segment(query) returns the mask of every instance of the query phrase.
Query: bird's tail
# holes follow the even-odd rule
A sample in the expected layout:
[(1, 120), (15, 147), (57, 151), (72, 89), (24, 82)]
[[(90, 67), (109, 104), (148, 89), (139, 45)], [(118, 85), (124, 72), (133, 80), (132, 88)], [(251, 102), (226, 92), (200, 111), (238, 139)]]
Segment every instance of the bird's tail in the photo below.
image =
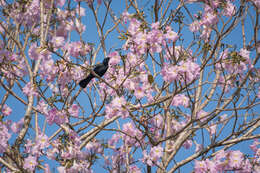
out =
[(85, 88), (87, 85), (91, 80), (93, 78), (92, 75), (87, 76), (85, 79), (84, 79), (79, 82), (79, 85), (83, 88)]

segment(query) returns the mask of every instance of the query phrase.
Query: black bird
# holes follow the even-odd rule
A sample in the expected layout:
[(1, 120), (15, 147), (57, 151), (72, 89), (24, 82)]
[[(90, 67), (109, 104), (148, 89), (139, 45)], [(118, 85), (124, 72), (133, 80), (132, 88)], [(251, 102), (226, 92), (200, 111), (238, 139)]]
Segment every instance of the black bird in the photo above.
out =
[[(108, 65), (110, 58), (108, 57), (104, 59), (102, 63), (95, 65), (93, 71), (100, 77), (102, 77), (106, 72), (109, 66)], [(96, 77), (91, 73), (87, 76), (87, 77), (79, 82), (79, 85), (83, 88), (85, 88), (90, 81), (94, 78)]]

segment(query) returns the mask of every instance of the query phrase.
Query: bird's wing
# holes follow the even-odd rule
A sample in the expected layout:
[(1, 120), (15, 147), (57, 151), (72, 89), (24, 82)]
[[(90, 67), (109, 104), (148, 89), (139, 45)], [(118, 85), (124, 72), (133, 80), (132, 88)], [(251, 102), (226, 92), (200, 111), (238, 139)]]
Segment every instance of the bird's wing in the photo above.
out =
[(94, 67), (93, 71), (100, 76), (102, 76), (102, 72), (104, 71), (105, 67), (103, 64), (97, 64), (95, 68)]

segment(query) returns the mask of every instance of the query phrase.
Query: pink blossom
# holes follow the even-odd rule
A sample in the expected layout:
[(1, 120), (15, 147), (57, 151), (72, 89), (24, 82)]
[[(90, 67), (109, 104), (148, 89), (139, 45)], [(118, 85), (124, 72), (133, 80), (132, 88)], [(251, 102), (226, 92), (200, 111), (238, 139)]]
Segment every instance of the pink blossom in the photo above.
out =
[(102, 153), (103, 150), (101, 145), (98, 141), (94, 140), (93, 142), (89, 142), (85, 147), (87, 151), (89, 154), (96, 153)]
[(199, 21), (197, 20), (194, 21), (194, 22), (190, 24), (189, 28), (191, 32), (195, 32), (199, 31), (201, 25)]
[[(70, 32), (67, 30), (71, 29), (72, 31), (73, 27), (72, 26), (72, 30), (70, 26), (69, 28), (70, 24), (70, 23), (65, 22), (67, 23), (60, 23), (62, 24), (57, 27), (56, 36), (61, 36), (65, 38), (65, 40), (68, 36), (68, 32)], [(66, 16), (62, 17), (64, 16), (61, 16), (63, 13), (62, 13), (63, 11), (59, 13), (56, 15), (60, 15), (60, 16), (56, 16), (61, 18), (61, 20), (65, 20), (63, 18), (67, 17)]]
[(11, 130), (15, 133), (19, 133), (19, 132), (23, 126), (24, 124), (24, 118), (20, 119), (17, 123), (15, 122), (13, 122), (11, 126)]
[[(218, 8), (221, 3), (221, 0), (210, 0), (209, 2), (211, 7), (215, 9)], [(232, 0), (232, 1), (233, 1), (234, 0)]]
[(113, 105), (110, 104), (106, 106), (106, 111), (105, 109), (106, 114), (106, 116), (105, 114), (106, 119), (110, 119), (115, 116), (117, 116), (119, 111), (115, 108), (111, 106)]
[(40, 146), (39, 147), (39, 149), (44, 149), (48, 147), (49, 145), (48, 136), (43, 133), (40, 133), (38, 136), (36, 141), (36, 145)]
[(37, 106), (37, 110), (41, 112), (42, 114), (47, 115), (48, 113), (48, 105), (42, 100), (40, 101), (39, 102)]
[(36, 96), (38, 95), (34, 86), (35, 85), (32, 85), (29, 81), (22, 90), (25, 95), (28, 96), (33, 96), (31, 95)]
[(126, 102), (123, 96), (119, 97), (115, 97), (112, 102), (111, 105), (112, 103), (112, 107), (117, 108), (122, 108), (122, 106), (125, 106)]
[(141, 153), (143, 154), (143, 158), (141, 159), (143, 163), (145, 163), (149, 165), (149, 166), (153, 166), (153, 163), (149, 155), (148, 155), (146, 150), (145, 150)]
[(258, 145), (260, 145), (260, 143), (258, 139), (255, 139), (253, 143), (253, 144), (250, 145), (251, 150), (255, 152), (256, 153), (258, 149)]
[(50, 126), (51, 125), (54, 123), (55, 119), (56, 115), (57, 117), (58, 112), (56, 108), (54, 108), (50, 110), (49, 109), (48, 114), (44, 115), (47, 117), (47, 122)]
[(129, 66), (134, 66), (138, 63), (138, 59), (137, 55), (130, 52), (127, 54), (127, 59), (126, 60), (129, 64)]
[(150, 152), (150, 156), (153, 161), (155, 162), (160, 159), (163, 155), (163, 148), (162, 147), (158, 145), (159, 146), (152, 147)]
[(165, 38), (173, 41), (173, 42), (177, 41), (178, 37), (179, 37), (177, 33), (173, 31), (172, 30), (170, 26), (168, 26), (167, 25), (166, 30)]
[(85, 52), (88, 52), (90, 48), (88, 46), (87, 48), (85, 44), (84, 46), (81, 42), (78, 41), (78, 42), (67, 43), (66, 46), (65, 46), (68, 51), (69, 54), (74, 57), (77, 57), (81, 55), (83, 56), (87, 53)]
[(135, 35), (138, 31), (141, 24), (136, 18), (131, 18), (130, 23), (128, 28), (128, 32), (132, 35)]
[(45, 59), (47, 60), (42, 60), (42, 65), (40, 67), (41, 72), (40, 75), (42, 79), (46, 79), (47, 82), (52, 82), (55, 78), (57, 75), (58, 68), (56, 67), (53, 59)]
[(70, 116), (78, 117), (79, 111), (79, 106), (75, 104), (73, 104), (68, 110), (68, 112), (72, 115)]
[(209, 39), (212, 29), (209, 27), (205, 25), (203, 25), (203, 30), (201, 36), (200, 34), (200, 38), (204, 40), (205, 41), (207, 41)]
[(131, 91), (135, 90), (136, 89), (138, 84), (133, 80), (135, 79), (128, 79), (130, 78), (126, 79), (126, 80), (123, 85), (124, 85), (125, 88)]
[(222, 149), (223, 150), (219, 150), (216, 155), (215, 154), (214, 160), (220, 160), (224, 159), (227, 155), (227, 153)]
[(218, 20), (216, 13), (215, 15), (214, 12), (210, 11), (211, 12), (207, 12), (205, 13), (201, 22), (201, 24), (205, 26), (205, 25), (208, 26), (212, 25), (217, 24)]
[(47, 112), (49, 113), (45, 115), (47, 119), (47, 123), (50, 125), (52, 125), (53, 123), (60, 124), (58, 125), (65, 123), (66, 123), (68, 122), (68, 118), (65, 112), (63, 111), (59, 111), (55, 108), (53, 108)]
[(66, 168), (62, 166), (58, 166), (60, 167), (57, 167), (58, 172), (61, 173), (67, 173)]
[(243, 163), (244, 164), (240, 167), (242, 167), (242, 171), (239, 172), (243, 173), (251, 173), (252, 171), (252, 165), (249, 160), (250, 159), (246, 159)]
[(173, 98), (171, 105), (174, 106), (180, 106), (181, 105), (187, 108), (189, 105), (189, 98), (182, 94), (177, 94), (179, 95), (175, 95)]
[(163, 123), (163, 119), (161, 114), (158, 114), (152, 118), (151, 123), (151, 124), (157, 128), (162, 128)]
[[(147, 33), (147, 38), (146, 40), (149, 45), (150, 45), (150, 49), (151, 53), (158, 53), (162, 51), (162, 45), (165, 45), (165, 36), (161, 30), (159, 30), (159, 24), (158, 22), (153, 24), (152, 25), (152, 29), (151, 31)], [(174, 36), (173, 37), (171, 36), (170, 38), (173, 38)], [(172, 34), (174, 35), (174, 33), (170, 33)], [(145, 53), (144, 51), (143, 53)]]
[(0, 122), (0, 153), (1, 153), (5, 152), (8, 146), (8, 141), (11, 137), (11, 135), (8, 131), (8, 128), (5, 126), (7, 125), (5, 125)]
[(5, 104), (4, 103), (2, 110), (3, 115), (6, 116), (10, 115), (12, 113), (12, 109), (8, 106)]
[[(160, 44), (156, 43), (152, 43), (152, 45), (151, 43), (149, 49), (151, 53), (160, 53), (162, 50), (162, 46)], [(143, 50), (141, 53), (142, 54), (146, 53), (144, 51), (146, 50), (144, 49), (143, 48), (144, 52)]]
[(64, 37), (58, 36), (52, 38), (51, 42), (55, 48), (60, 48), (64, 45), (64, 41), (65, 41)]
[(120, 113), (122, 118), (124, 119), (128, 117), (129, 115), (129, 113), (127, 109), (123, 107), (122, 108), (119, 113)]
[(222, 60), (226, 59), (227, 58), (228, 58), (229, 51), (230, 50), (226, 49), (222, 52), (221, 52), (219, 57), (220, 63), (217, 63), (216, 66), (217, 69), (222, 69), (223, 67), (222, 63), (221, 65)]
[(68, 118), (65, 112), (63, 111), (59, 111), (57, 115), (56, 113), (55, 119), (55, 123), (59, 125), (64, 123), (68, 123)]
[[(243, 57), (243, 61), (241, 60), (240, 62), (236, 63), (235, 63), (228, 57), (232, 56), (232, 53), (230, 53), (229, 54), (228, 49), (224, 49), (226, 50), (220, 54), (220, 60), (216, 65), (217, 68), (221, 70), (224, 69), (226, 69), (229, 73), (233, 75), (233, 74), (237, 74), (239, 73), (240, 75), (243, 74), (244, 71), (248, 69), (248, 67), (250, 68), (254, 67), (251, 64), (249, 54), (250, 56), (250, 52), (245, 49), (241, 49), (239, 53), (239, 55)], [(237, 53), (236, 51), (235, 53)]]
[(256, 5), (259, 10), (260, 7), (260, 0), (252, 0), (252, 2)]
[(181, 76), (185, 76), (185, 80), (189, 81), (193, 81), (192, 80), (197, 78), (198, 77), (200, 72), (200, 68), (199, 65), (194, 62), (193, 62), (189, 60), (187, 61), (182, 61), (180, 64), (179, 69), (179, 73), (183, 75)]
[(56, 157), (56, 153), (57, 153), (61, 152), (56, 148), (58, 147), (53, 147), (55, 148), (48, 149), (46, 154), (47, 156), (47, 158), (52, 159), (54, 160)]
[(137, 99), (143, 99), (141, 98), (145, 97), (145, 92), (141, 87), (137, 87), (134, 91), (134, 95), (135, 95)]
[(163, 148), (160, 146), (156, 146), (152, 147), (149, 154), (148, 155), (146, 150), (143, 151), (143, 156), (142, 161), (147, 164), (151, 166), (152, 166), (156, 163), (157, 164), (159, 164), (158, 161), (163, 155)]
[(40, 49), (38, 48), (36, 43), (32, 43), (29, 48), (28, 53), (29, 57), (34, 60), (36, 60), (40, 58), (38, 50)]
[(236, 9), (234, 5), (229, 1), (227, 1), (225, 8), (224, 7), (223, 13), (225, 16), (229, 16), (229, 17), (234, 15), (236, 11)]
[(195, 173), (206, 173), (207, 171), (207, 165), (205, 161), (201, 161), (195, 160), (195, 165), (194, 170), (195, 168)]
[(79, 66), (74, 66), (72, 69), (72, 78), (76, 81), (80, 81), (85, 75), (84, 70), (81, 70), (83, 69)]
[(208, 116), (208, 112), (206, 112), (203, 110), (202, 110), (198, 112), (196, 118), (200, 120), (202, 122), (206, 120)]
[(25, 157), (23, 168), (29, 170), (30, 171), (34, 171), (34, 170), (37, 165), (37, 158), (35, 156), (29, 155), (26, 159)]
[(139, 32), (134, 36), (136, 37), (133, 37), (135, 45), (133, 45), (132, 49), (136, 51), (137, 52), (139, 53), (137, 54), (144, 54), (147, 48), (147, 42), (149, 41), (148, 38), (148, 34), (147, 34), (144, 32)]
[(125, 10), (122, 14), (122, 19), (125, 24), (127, 23), (127, 20), (129, 20), (130, 14), (126, 11)]
[(18, 65), (14, 67), (14, 71), (15, 75), (20, 76), (18, 77), (22, 77), (28, 74), (28, 72), (25, 61), (23, 58), (19, 57), (19, 59), (17, 59), (18, 63)]
[(113, 52), (111, 53), (107, 56), (111, 58), (110, 59), (109, 63), (112, 65), (116, 65), (120, 63), (121, 58), (118, 53), (119, 52)]
[(206, 159), (206, 164), (208, 169), (210, 173), (218, 173), (216, 162), (212, 161), (208, 159)]
[(246, 50), (248, 49), (241, 48), (239, 54), (241, 56), (246, 59), (246, 62), (249, 63), (250, 63), (250, 51)]
[(228, 156), (230, 157), (228, 157), (229, 159), (229, 166), (233, 168), (241, 168), (243, 159), (244, 159), (243, 154), (238, 150), (236, 151), (231, 151)]
[(57, 0), (57, 5), (61, 7), (65, 4), (66, 0)]
[(110, 147), (115, 145), (119, 140), (121, 137), (122, 136), (118, 133), (114, 134), (113, 134), (112, 138), (109, 139), (108, 144)]
[(221, 89), (224, 89), (224, 92), (229, 92), (231, 88), (232, 89), (234, 87), (234, 83), (228, 78), (226, 76), (226, 79), (222, 76), (221, 75), (218, 81), (219, 85), (223, 88)]
[(151, 26), (152, 29), (157, 30), (159, 29), (160, 23), (158, 22), (154, 22), (156, 23), (152, 23)]
[(164, 80), (168, 82), (171, 82), (177, 79), (178, 75), (179, 68), (177, 67), (179, 66), (175, 66), (171, 65), (165, 63), (163, 66), (161, 73), (161, 76), (162, 74)]
[(126, 144), (132, 146), (130, 145), (140, 146), (140, 143), (136, 141), (136, 137), (140, 141), (143, 135), (141, 131), (140, 130), (136, 128), (134, 124), (130, 122), (123, 124), (123, 132), (127, 134), (126, 136), (124, 133), (123, 138), (123, 139)]

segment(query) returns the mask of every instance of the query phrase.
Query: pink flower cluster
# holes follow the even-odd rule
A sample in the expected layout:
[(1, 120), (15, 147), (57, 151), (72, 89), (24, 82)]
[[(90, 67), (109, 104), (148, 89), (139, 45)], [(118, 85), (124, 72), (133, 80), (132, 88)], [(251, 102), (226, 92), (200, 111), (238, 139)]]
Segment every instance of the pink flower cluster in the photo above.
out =
[(228, 73), (224, 76), (220, 76), (218, 83), (223, 88), (225, 92), (227, 92), (232, 88), (233, 88), (236, 81), (236, 75), (239, 75), (241, 80), (244, 78), (244, 71), (245, 73), (248, 69), (252, 69), (253, 67), (250, 60), (250, 52), (247, 50), (242, 48), (239, 52), (229, 52), (229, 50), (227, 49), (220, 53), (219, 59), (215, 66), (216, 66), (216, 69), (227, 72)]
[[(115, 171), (123, 168), (128, 159), (129, 163), (134, 163), (134, 159), (131, 152), (133, 147), (139, 147), (144, 144), (143, 143), (143, 135), (141, 131), (135, 127), (135, 126), (132, 122), (128, 122), (123, 125), (122, 133), (115, 133), (112, 137), (112, 138), (108, 140), (108, 147), (112, 149), (113, 149), (114, 152), (112, 156), (110, 156), (112, 161), (110, 164), (110, 160), (108, 156), (105, 157), (105, 161), (107, 166), (112, 165), (111, 169)], [(135, 165), (130, 165), (130, 169), (137, 172), (140, 172), (140, 169)], [(120, 143), (120, 139), (122, 140), (123, 144), (118, 147)]]
[(8, 129), (5, 124), (0, 123), (0, 153), (4, 153), (6, 150), (8, 146), (8, 141), (11, 137), (11, 135), (8, 131)]
[[(208, 2), (204, 4), (204, 12), (201, 17), (198, 17), (196, 14), (195, 17), (199, 20), (194, 20), (193, 23), (190, 24), (190, 31), (195, 32), (199, 31), (202, 26), (202, 32), (200, 37), (205, 41), (209, 39), (212, 30), (210, 27), (217, 24), (219, 22), (218, 15), (223, 15), (228, 17), (232, 17), (236, 12), (236, 8), (234, 4), (229, 0), (228, 1), (214, 0), (209, 0), (211, 1), (206, 1)], [(222, 9), (221, 13), (219, 10), (221, 10)]]
[(195, 79), (199, 76), (200, 69), (199, 65), (194, 62), (187, 60), (189, 61), (183, 61), (178, 65), (174, 65), (165, 63), (163, 66), (161, 73), (161, 76), (162, 74), (164, 80), (168, 82), (172, 82), (176, 80), (178, 80), (184, 82), (184, 81), (189, 82)]
[(207, 159), (201, 161), (195, 160), (195, 168), (194, 166), (195, 173), (205, 173), (209, 172), (214, 173), (229, 171), (235, 171), (239, 173), (251, 173), (253, 169), (251, 168), (253, 168), (249, 160), (239, 151), (238, 150), (234, 151), (228, 151), (220, 150), (213, 158), (212, 160)]
[(125, 118), (129, 116), (129, 115), (128, 111), (123, 107), (126, 105), (126, 102), (123, 96), (119, 97), (115, 97), (112, 101), (111, 103), (106, 106), (106, 118), (109, 119), (115, 116), (122, 116), (122, 118)]
[(14, 133), (19, 133), (24, 124), (24, 118), (21, 119), (17, 122), (12, 122), (11, 128)]
[(166, 45), (167, 39), (170, 43), (170, 41), (174, 42), (177, 41), (178, 37), (179, 37), (177, 33), (172, 30), (170, 26), (167, 26), (164, 32), (161, 28), (160, 30), (159, 22), (153, 23), (150, 30), (142, 30), (141, 27), (141, 22), (139, 21), (135, 18), (131, 18), (129, 14), (127, 16), (125, 13), (123, 17), (126, 22), (127, 18), (130, 22), (128, 29), (130, 36), (123, 47), (126, 49), (130, 49), (130, 51), (135, 53), (136, 54), (140, 55), (145, 54), (148, 49), (151, 53), (158, 53), (162, 51), (164, 46)]
[(118, 133), (114, 134), (110, 140), (108, 142), (109, 146), (113, 148), (115, 148), (116, 144), (119, 140), (120, 139), (122, 139), (127, 146), (137, 146), (137, 147), (141, 145), (143, 135), (141, 131), (137, 129), (133, 123), (129, 122), (123, 125), (123, 130), (121, 130), (125, 133)]
[(103, 149), (100, 143), (96, 140), (92, 141), (94, 142), (90, 142), (85, 146), (86, 152), (88, 155), (102, 153), (103, 151)]
[(173, 97), (171, 105), (174, 106), (180, 106), (181, 105), (185, 107), (186, 109), (189, 105), (189, 98), (183, 94), (180, 94), (176, 95)]
[(38, 165), (38, 161), (37, 161), (39, 157), (43, 155), (43, 150), (45, 150), (50, 144), (48, 140), (48, 136), (42, 133), (40, 133), (36, 138), (35, 142), (34, 143), (30, 140), (27, 140), (26, 144), (25, 145), (25, 153), (29, 154), (29, 156), (25, 158), (23, 168), (28, 170), (30, 171), (34, 171), (36, 166)]
[(155, 165), (159, 165), (159, 160), (163, 155), (163, 149), (162, 147), (158, 145), (159, 146), (156, 146), (152, 147), (149, 154), (148, 155), (146, 150), (143, 151), (143, 156), (142, 161), (147, 164), (151, 166)]
[(59, 111), (55, 108), (50, 109), (48, 112), (49, 113), (45, 115), (47, 120), (47, 122), (50, 126), (51, 125), (54, 123), (58, 124), (59, 125), (65, 123), (69, 122), (68, 121), (68, 118), (65, 112), (63, 111)]
[(80, 147), (80, 141), (79, 137), (75, 132), (71, 130), (69, 134), (68, 138), (70, 142), (68, 142), (66, 147), (60, 147), (65, 145), (64, 144), (63, 142), (62, 144), (60, 140), (53, 140), (51, 144), (52, 148), (49, 148), (47, 152), (47, 157), (50, 159), (55, 159), (59, 158), (64, 161), (68, 161), (72, 160), (71, 165), (70, 167), (64, 166), (60, 166), (56, 169), (60, 172), (72, 173), (77, 172), (81, 172), (92, 173), (92, 170), (88, 167), (90, 167), (90, 164), (88, 160), (89, 157), (92, 157), (97, 153), (101, 152), (102, 150), (101, 146), (98, 141), (89, 142), (87, 146), (86, 145), (85, 150), (81, 150)]
[[(40, 111), (46, 118), (49, 125), (53, 125), (51, 124), (55, 123), (59, 125), (68, 122), (68, 115), (65, 110), (60, 111), (55, 108), (49, 109), (47, 103), (46, 105), (42, 99), (38, 104), (37, 107), (38, 111)], [(79, 106), (78, 106), (75, 104), (74, 104), (69, 107), (68, 109), (68, 113), (73, 117), (78, 117), (79, 111)]]
[(12, 109), (8, 106), (5, 104), (4, 104), (2, 108), (2, 112), (4, 116), (7, 116), (11, 114), (12, 113)]
[(74, 104), (68, 109), (68, 113), (69, 112), (71, 116), (76, 117), (78, 117), (79, 113), (79, 106), (75, 104)]
[(36, 89), (35, 85), (34, 85), (29, 82), (24, 86), (23, 90), (22, 88), (24, 94), (27, 96), (37, 96), (38, 94), (36, 90)]
[[(133, 94), (137, 100), (142, 100), (140, 99), (147, 98), (149, 102), (153, 100), (152, 94), (154, 91), (151, 84), (148, 79), (149, 78), (149, 74), (145, 68), (144, 69), (144, 64), (142, 59), (135, 54), (131, 53), (132, 52), (128, 53), (126, 57), (124, 62), (124, 66), (119, 66), (121, 58), (117, 52), (109, 53), (109, 57), (111, 57), (110, 63), (110, 67), (104, 77), (105, 81), (106, 80), (110, 82), (108, 83), (116, 88), (120, 87), (124, 88), (124, 91), (127, 92), (133, 93)], [(126, 114), (121, 117), (126, 118), (128, 115), (127, 111), (123, 108), (119, 102), (119, 106), (115, 106), (120, 99), (124, 104), (125, 102), (123, 97), (119, 99), (115, 91), (115, 90), (103, 83), (100, 84), (101, 89), (106, 91), (106, 95), (107, 94), (115, 97), (111, 103), (109, 108), (107, 108), (107, 112), (109, 113), (108, 118), (114, 116), (112, 112), (116, 113), (116, 110), (113, 110), (112, 107), (117, 107), (118, 111), (122, 111)]]
[(249, 68), (251, 69), (252, 67), (250, 59), (250, 52), (247, 50), (242, 48), (241, 50), (240, 48), (240, 52), (232, 52), (230, 53), (228, 49), (226, 49), (220, 54), (219, 61), (216, 65), (216, 68), (219, 70), (223, 70), (223, 69), (227, 70), (230, 74), (241, 74), (241, 75)]

